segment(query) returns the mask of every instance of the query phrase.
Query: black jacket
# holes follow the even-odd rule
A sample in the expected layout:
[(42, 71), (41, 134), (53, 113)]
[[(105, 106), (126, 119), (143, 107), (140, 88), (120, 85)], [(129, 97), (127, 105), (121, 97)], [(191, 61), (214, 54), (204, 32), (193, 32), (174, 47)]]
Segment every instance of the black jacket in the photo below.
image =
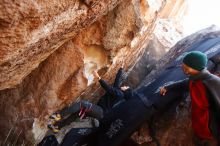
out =
[(214, 136), (218, 141), (219, 145), (220, 143), (220, 78), (210, 73), (206, 70), (202, 70), (198, 75), (192, 76), (191, 76), (187, 79), (179, 81), (165, 87), (168, 91), (168, 93), (170, 89), (177, 89), (180, 91), (189, 91), (189, 81), (192, 80), (201, 80), (204, 84), (206, 88), (207, 97), (209, 102), (209, 110), (210, 116), (209, 123), (209, 127), (211, 131)]
[[(122, 102), (126, 100), (128, 100), (134, 98), (140, 99), (144, 104), (145, 106), (149, 108), (152, 104), (152, 102), (146, 97), (142, 94), (140, 94), (134, 91), (130, 88), (124, 91), (121, 90), (120, 87), (116, 87), (108, 85), (104, 80), (100, 79), (99, 81), (101, 86), (102, 86), (102, 87), (106, 92), (107, 93), (103, 96), (109, 96), (109, 99), (107, 99), (112, 101), (108, 101), (110, 104), (107, 109), (110, 109), (122, 101)], [(101, 103), (100, 101), (98, 104), (103, 107), (104, 107), (104, 108), (103, 108), (105, 111), (106, 105), (105, 108)]]
[(123, 92), (120, 90), (120, 87), (116, 87), (109, 85), (102, 79), (100, 79), (99, 82), (102, 87), (106, 92), (107, 93), (111, 96), (113, 97), (120, 98), (122, 99), (124, 96)]
[(104, 112), (105, 113), (109, 113), (107, 112), (111, 111), (111, 109), (119, 104), (125, 100), (124, 98), (124, 94), (120, 89), (120, 88), (109, 85), (108, 83), (101, 79), (100, 78), (99, 82), (102, 87), (106, 92), (100, 99), (97, 104), (97, 105), (101, 106)]

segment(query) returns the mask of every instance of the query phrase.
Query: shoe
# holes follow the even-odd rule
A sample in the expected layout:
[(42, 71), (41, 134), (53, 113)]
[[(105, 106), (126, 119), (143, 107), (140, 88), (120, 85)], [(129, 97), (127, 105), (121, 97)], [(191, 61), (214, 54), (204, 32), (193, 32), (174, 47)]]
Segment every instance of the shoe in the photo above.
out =
[(58, 126), (55, 126), (51, 124), (50, 124), (46, 127), (48, 127), (48, 129), (52, 130), (54, 133), (58, 133), (60, 129), (59, 130)]
[(61, 120), (61, 115), (57, 113), (53, 113), (55, 114), (52, 114), (49, 118), (56, 121), (56, 122)]

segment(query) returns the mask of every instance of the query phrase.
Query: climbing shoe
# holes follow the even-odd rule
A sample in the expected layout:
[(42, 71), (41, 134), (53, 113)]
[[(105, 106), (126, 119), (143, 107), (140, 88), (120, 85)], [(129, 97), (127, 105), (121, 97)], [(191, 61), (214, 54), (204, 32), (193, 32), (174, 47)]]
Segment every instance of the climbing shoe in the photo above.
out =
[(48, 129), (52, 130), (54, 133), (58, 133), (60, 129), (59, 130), (58, 126), (55, 126), (51, 124), (50, 124), (46, 127), (48, 127)]
[(55, 114), (52, 114), (49, 118), (56, 121), (60, 121), (61, 119), (61, 115), (57, 113), (53, 113)]

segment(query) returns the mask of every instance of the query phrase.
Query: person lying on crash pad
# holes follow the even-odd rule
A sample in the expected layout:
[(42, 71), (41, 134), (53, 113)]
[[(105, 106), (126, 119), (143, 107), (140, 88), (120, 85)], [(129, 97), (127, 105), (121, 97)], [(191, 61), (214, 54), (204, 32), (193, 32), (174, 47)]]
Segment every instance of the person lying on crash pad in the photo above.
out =
[(191, 99), (191, 117), (192, 127), (194, 134), (193, 140), (196, 146), (215, 145), (220, 145), (220, 78), (217, 76), (210, 73), (206, 68), (208, 60), (206, 54), (198, 51), (192, 51), (187, 54), (183, 59), (182, 68), (183, 72), (189, 77), (187, 79), (180, 81), (174, 83), (160, 88), (160, 93), (163, 95), (172, 90), (185, 91), (189, 91)]
[(102, 87), (106, 92), (104, 96), (102, 96), (96, 105), (84, 100), (77, 102), (72, 103), (70, 106), (66, 107), (59, 111), (51, 115), (49, 118), (53, 120), (51, 124), (47, 125), (49, 126), (47, 127), (55, 133), (59, 132), (60, 129), (65, 126), (68, 125), (73, 122), (76, 118), (80, 117), (81, 119), (87, 116), (93, 117), (98, 119), (99, 120), (103, 117), (105, 113), (107, 113), (113, 108), (117, 106), (131, 96), (128, 95), (131, 93), (131, 89), (127, 86), (120, 87), (122, 80), (123, 70), (124, 69), (120, 68), (117, 73), (114, 83), (112, 86), (108, 84), (105, 80), (101, 79), (101, 78), (97, 72), (94, 72), (94, 77), (100, 80), (99, 81), (99, 82)]

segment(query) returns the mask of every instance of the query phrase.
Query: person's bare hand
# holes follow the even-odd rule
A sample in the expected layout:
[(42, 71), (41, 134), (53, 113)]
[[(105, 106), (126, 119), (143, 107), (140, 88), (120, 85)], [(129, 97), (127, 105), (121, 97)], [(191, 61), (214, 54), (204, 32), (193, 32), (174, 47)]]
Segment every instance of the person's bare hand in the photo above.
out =
[(129, 86), (122, 86), (121, 89), (123, 91), (127, 90), (128, 88), (129, 90)]
[(98, 79), (100, 80), (101, 78), (99, 75), (97, 71), (93, 71), (93, 76)]
[(167, 92), (167, 89), (165, 87), (161, 87), (160, 90), (160, 94), (164, 96)]

